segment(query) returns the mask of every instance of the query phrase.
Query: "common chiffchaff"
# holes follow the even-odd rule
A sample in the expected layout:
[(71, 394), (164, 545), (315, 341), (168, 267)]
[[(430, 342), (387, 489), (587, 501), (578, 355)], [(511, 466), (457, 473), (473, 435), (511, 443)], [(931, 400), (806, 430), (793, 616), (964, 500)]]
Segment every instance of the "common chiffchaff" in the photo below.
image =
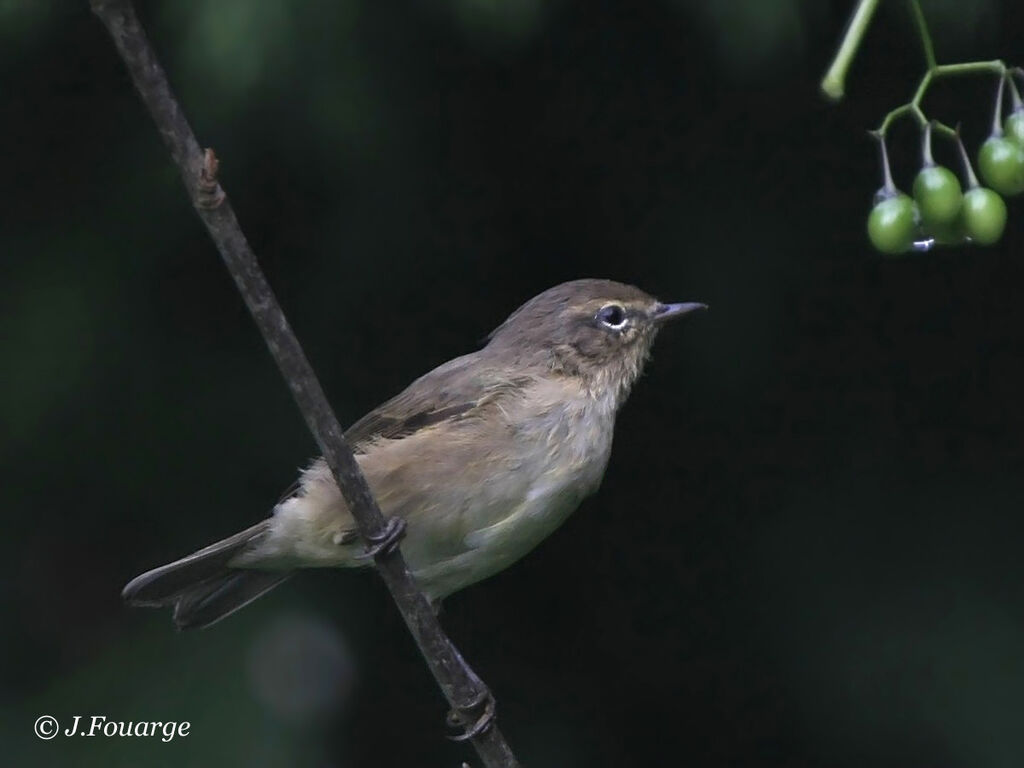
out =
[[(401, 549), (414, 576), (429, 598), (435, 601), (508, 567), (553, 532), (600, 483), (609, 458), (616, 414), (641, 371), (658, 329), (667, 321), (706, 307), (699, 303), (664, 304), (634, 287), (606, 280), (584, 279), (557, 285), (525, 303), (491, 334), (484, 348), (442, 364), (354, 424), (345, 434), (385, 516), (402, 516), (407, 526)], [(302, 473), (292, 493), (275, 506), (271, 518), (187, 557), (138, 576), (122, 592), (129, 604), (172, 607), (178, 628), (206, 627), (249, 603), (302, 567), (359, 567), (371, 564), (352, 518), (324, 461), (318, 460)]]

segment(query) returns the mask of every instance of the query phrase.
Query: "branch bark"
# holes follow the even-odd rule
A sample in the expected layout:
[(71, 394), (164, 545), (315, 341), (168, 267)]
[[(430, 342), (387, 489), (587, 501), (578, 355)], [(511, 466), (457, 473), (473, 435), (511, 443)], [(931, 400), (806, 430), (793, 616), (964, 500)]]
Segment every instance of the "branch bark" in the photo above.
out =
[(106, 27), (179, 170), (197, 214), (204, 223), (292, 393), (350, 509), (364, 542), (383, 542), (385, 546), (375, 547), (374, 561), (440, 689), (451, 706), (456, 724), (462, 725), (486, 768), (515, 768), (519, 765), (493, 719), (493, 700), (486, 686), (471, 670), (441, 628), (432, 607), (417, 586), (398, 547), (387, 545), (400, 534), (401, 528), (386, 520), (373, 496), (319, 382), (255, 258), (230, 204), (217, 179), (217, 161), (211, 150), (201, 150), (140, 23), (131, 0), (90, 0), (92, 9)]

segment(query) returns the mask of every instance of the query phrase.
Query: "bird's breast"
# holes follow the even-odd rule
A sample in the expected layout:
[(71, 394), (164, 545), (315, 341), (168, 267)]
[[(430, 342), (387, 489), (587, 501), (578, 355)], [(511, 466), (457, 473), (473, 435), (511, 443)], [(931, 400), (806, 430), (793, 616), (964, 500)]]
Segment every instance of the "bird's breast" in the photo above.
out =
[(417, 577), (433, 596), (444, 596), (502, 570), (526, 554), (557, 529), (577, 507), (582, 499), (595, 491), (600, 483), (610, 455), (614, 426), (614, 411), (588, 399), (562, 399), (559, 403), (514, 415), (506, 449), (517, 458), (487, 480), (487, 489), (475, 500), (466, 500), (467, 515), (458, 520), (454, 517), (432, 520), (430, 524), (457, 526), (462, 532), (459, 550), (438, 558), (417, 544), (411, 524), (408, 532), (410, 563)]
[[(552, 382), (540, 382), (536, 389), (498, 403), (487, 416), (432, 427), (402, 438), (376, 441), (357, 458), (384, 515), (404, 517), (407, 524), (402, 550), (414, 575), (431, 597), (442, 597), (504, 569), (549, 536), (600, 483), (611, 451), (615, 412), (614, 400), (595, 398)], [(299, 493), (276, 507), (269, 543), (253, 555), (254, 561), (325, 566), (350, 566), (366, 564), (362, 546), (348, 535), (356, 527), (325, 463), (320, 459), (303, 474)]]

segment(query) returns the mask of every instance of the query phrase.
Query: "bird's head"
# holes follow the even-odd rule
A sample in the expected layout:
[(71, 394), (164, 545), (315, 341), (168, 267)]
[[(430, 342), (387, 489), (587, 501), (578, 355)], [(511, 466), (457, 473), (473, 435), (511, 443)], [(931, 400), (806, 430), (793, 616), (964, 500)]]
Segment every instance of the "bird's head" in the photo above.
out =
[(561, 284), (545, 291), (525, 303), (491, 334), (488, 348), (521, 364), (543, 363), (562, 374), (579, 376), (586, 388), (596, 395), (613, 394), (617, 402), (621, 402), (642, 370), (658, 330), (668, 321), (707, 307), (697, 302), (663, 303), (636, 287), (608, 280), (582, 279)]

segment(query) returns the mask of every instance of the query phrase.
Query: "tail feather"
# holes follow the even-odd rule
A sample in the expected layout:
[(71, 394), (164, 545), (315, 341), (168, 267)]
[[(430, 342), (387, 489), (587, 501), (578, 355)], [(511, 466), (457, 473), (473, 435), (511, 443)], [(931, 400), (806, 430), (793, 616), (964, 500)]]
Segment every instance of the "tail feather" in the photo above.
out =
[(252, 602), (284, 581), (292, 574), (288, 571), (267, 571), (241, 570), (214, 577), (180, 593), (174, 607), (173, 622), (179, 630), (209, 627)]
[(256, 570), (231, 568), (230, 563), (235, 557), (264, 538), (269, 523), (265, 521), (179, 560), (141, 574), (126, 585), (121, 595), (129, 605), (174, 608), (173, 619), (178, 629), (203, 628), (217, 622), (256, 599), (288, 578), (290, 571)]

